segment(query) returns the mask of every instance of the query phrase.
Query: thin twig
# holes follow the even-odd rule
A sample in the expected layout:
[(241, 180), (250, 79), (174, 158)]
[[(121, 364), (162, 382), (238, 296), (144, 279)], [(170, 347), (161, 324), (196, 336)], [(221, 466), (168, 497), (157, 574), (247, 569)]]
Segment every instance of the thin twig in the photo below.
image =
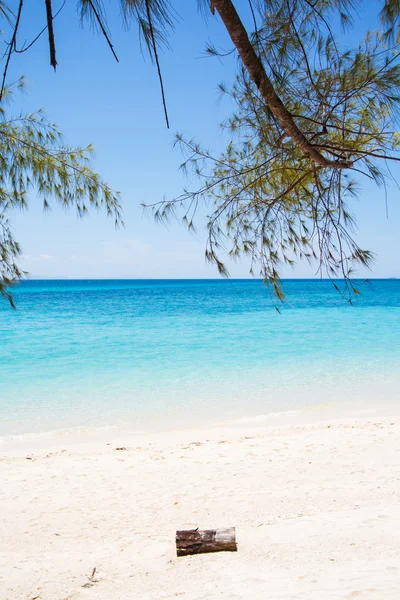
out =
[(157, 68), (161, 92), (164, 111), (167, 126), (168, 130), (170, 128), (166, 102), (164, 89), (162, 75), (158, 57), (157, 47), (156, 44), (153, 27), (151, 15), (149, 4), (149, 0), (145, 0), (148, 21), (154, 56)]
[(0, 91), (0, 102), (2, 101), (4, 93), (7, 74), (11, 57), (15, 43), (17, 33), (20, 21), (22, 10), (24, 0), (20, 0), (15, 24), (13, 34), (8, 50), (7, 54), (7, 58), (3, 74), (1, 90)]
[[(23, 53), (30, 49), (36, 42), (47, 29), (47, 24), (32, 41), (26, 46), (24, 45), (19, 51), (15, 46), (14, 48), (14, 52), (17, 53)], [(53, 16), (52, 20), (54, 21), (55, 19), (60, 13), (63, 9), (66, 3), (66, 0), (64, 0), (61, 6), (58, 10)]]
[(99, 14), (94, 5), (92, 1), (93, 0), (88, 0), (89, 4), (92, 9), (97, 21), (104, 36), (117, 62), (119, 62), (119, 60), (114, 49), (114, 47), (104, 26)]

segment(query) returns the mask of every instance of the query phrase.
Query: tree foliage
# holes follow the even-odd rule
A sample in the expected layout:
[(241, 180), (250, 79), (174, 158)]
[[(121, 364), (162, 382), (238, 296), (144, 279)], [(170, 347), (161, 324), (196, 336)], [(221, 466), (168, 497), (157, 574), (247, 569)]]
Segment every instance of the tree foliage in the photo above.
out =
[[(50, 209), (52, 200), (66, 208), (75, 207), (79, 216), (85, 215), (89, 208), (103, 209), (114, 219), (116, 224), (121, 222), (119, 196), (90, 168), (89, 163), (92, 147), (72, 148), (65, 145), (63, 138), (56, 125), (52, 123), (40, 112), (12, 117), (4, 110), (4, 101), (0, 107), (0, 294), (14, 304), (9, 288), (24, 275), (18, 265), (21, 249), (13, 234), (8, 215), (12, 209), (27, 209), (32, 192), (42, 199), (44, 210)], [(11, 88), (5, 88), (4, 100), (9, 99), (12, 92)], [(18, 87), (24, 84), (20, 81)]]
[[(328, 1), (313, 3), (301, 0), (259, 2), (261, 24), (253, 35), (252, 43), (277, 94), (310, 145), (333, 164), (327, 167), (318, 163), (298, 145), (272, 111), (247, 69), (241, 66), (233, 89), (221, 88), (222, 93), (230, 95), (237, 107), (234, 115), (223, 125), (232, 138), (221, 156), (215, 157), (195, 142), (179, 135), (177, 140), (186, 156), (183, 166), (200, 180), (200, 186), (170, 201), (163, 201), (152, 206), (157, 219), (164, 220), (183, 209), (183, 223), (193, 229), (199, 203), (204, 202), (211, 208), (207, 222), (208, 234), (206, 256), (226, 276), (225, 255), (235, 258), (248, 255), (251, 261), (251, 273), (259, 274), (272, 285), (276, 295), (283, 298), (279, 275), (282, 264), (291, 264), (302, 258), (317, 262), (319, 274), (333, 279), (341, 278), (346, 282), (343, 291), (348, 299), (357, 291), (352, 282), (353, 270), (359, 265), (370, 266), (372, 253), (360, 248), (355, 239), (351, 202), (359, 193), (363, 177), (384, 187), (391, 177), (390, 162), (400, 160), (398, 152), (400, 137), (397, 126), (400, 92), (400, 46), (392, 40), (393, 30), (372, 32), (354, 49), (342, 49), (329, 24), (340, 7), (342, 20), (348, 27), (351, 23), (351, 2)], [(384, 23), (394, 23), (393, 14), (386, 7)]]
[[(178, 136), (177, 140), (186, 155), (183, 167), (200, 179), (199, 186), (171, 200), (154, 204), (152, 208), (157, 219), (165, 220), (172, 214), (181, 215), (188, 228), (193, 230), (199, 202), (204, 202), (209, 207), (207, 257), (226, 276), (226, 255), (236, 258), (250, 256), (252, 273), (259, 273), (272, 284), (276, 295), (282, 298), (279, 274), (283, 263), (292, 264), (299, 259), (317, 260), (320, 275), (344, 278), (347, 296), (356, 291), (352, 283), (352, 274), (359, 264), (369, 266), (373, 255), (357, 245), (350, 205), (365, 178), (384, 188), (391, 177), (390, 163), (399, 160), (397, 123), (400, 94), (400, 5), (398, 0), (378, 0), (376, 29), (357, 44), (343, 44), (340, 28), (349, 32), (364, 3), (360, 0), (251, 0), (245, 3), (227, 0), (197, 0), (203, 11), (221, 19), (240, 58), (237, 79), (232, 89), (222, 89), (236, 104), (236, 112), (223, 126), (231, 137), (223, 154), (215, 157), (194, 141)], [(159, 44), (167, 42), (175, 17), (173, 0), (120, 0), (119, 5), (125, 24), (136, 23), (158, 71), (166, 119), (169, 125), (158, 53)], [(52, 195), (63, 202), (79, 206), (84, 195), (92, 205), (104, 204), (109, 212), (118, 214), (118, 201), (110, 190), (93, 173), (84, 175), (98, 186), (94, 195), (90, 186), (75, 185), (75, 168), (67, 168), (63, 178), (57, 173), (57, 185), (51, 188), (45, 159), (40, 163), (47, 173), (45, 197)], [(80, 19), (90, 21), (100, 32), (114, 53), (103, 0), (78, 0)], [(54, 138), (37, 138), (46, 126), (34, 116), (32, 121), (22, 120), (15, 125), (57, 155), (58, 132), (53, 128)], [(54, 69), (57, 63), (51, 0), (45, 0), (50, 61)], [(10, 56), (17, 50), (16, 39), (23, 2), (19, 0), (3, 76), (4, 87)], [(3, 247), (8, 249), (3, 262), (17, 256), (19, 250), (5, 226)], [(68, 164), (77, 159), (80, 169), (86, 158), (85, 151), (60, 151)], [(247, 9), (253, 23), (253, 32), (249, 35), (237, 11)], [(13, 262), (7, 280), (18, 277), (18, 269)], [(38, 150), (31, 148), (30, 166)], [(0, 9), (6, 15), (8, 6), (2, 1)], [(210, 54), (217, 54), (216, 49), (209, 47)], [(27, 166), (21, 162), (20, 175)], [(67, 181), (68, 194), (62, 192)]]

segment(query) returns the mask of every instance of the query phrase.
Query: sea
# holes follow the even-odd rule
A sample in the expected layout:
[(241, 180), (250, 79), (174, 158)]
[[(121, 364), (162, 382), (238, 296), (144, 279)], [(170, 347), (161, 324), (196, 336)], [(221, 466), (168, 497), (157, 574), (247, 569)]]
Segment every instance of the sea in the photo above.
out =
[(284, 280), (283, 287), (286, 297), (284, 304), (276, 303), (266, 285), (260, 280), (214, 280), (25, 280), (14, 289), (15, 311), (4, 300), (0, 300), (0, 436), (4, 438), (78, 429), (124, 427), (142, 432), (217, 425), (270, 424), (330, 418), (334, 414), (368, 415), (398, 412), (400, 405), (400, 280), (373, 280), (357, 283), (361, 293), (349, 304), (328, 280)]

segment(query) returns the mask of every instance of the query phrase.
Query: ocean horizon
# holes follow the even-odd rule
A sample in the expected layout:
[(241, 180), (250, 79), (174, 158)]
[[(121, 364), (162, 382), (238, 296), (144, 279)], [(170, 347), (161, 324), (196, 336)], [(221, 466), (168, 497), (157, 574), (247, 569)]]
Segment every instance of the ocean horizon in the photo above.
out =
[(24, 281), (13, 290), (17, 308), (14, 312), (4, 300), (0, 305), (0, 437), (34, 435), (56, 430), (123, 426), (138, 430), (169, 429), (217, 423), (272, 422), (298, 413), (321, 416), (339, 411), (365, 413), (376, 410), (396, 411), (398, 407), (400, 375), (400, 279), (369, 279), (350, 306), (327, 279), (289, 279), (283, 281), (286, 300), (278, 313), (267, 286), (257, 279), (111, 279), (40, 279)]

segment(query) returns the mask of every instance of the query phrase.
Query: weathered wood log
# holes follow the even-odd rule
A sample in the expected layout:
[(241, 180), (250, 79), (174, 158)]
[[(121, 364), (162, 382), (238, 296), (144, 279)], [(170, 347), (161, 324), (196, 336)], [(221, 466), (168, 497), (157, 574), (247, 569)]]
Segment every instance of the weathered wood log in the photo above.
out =
[(182, 556), (201, 553), (224, 551), (237, 551), (235, 528), (223, 528), (212, 530), (186, 530), (176, 531), (176, 542), (177, 556)]

